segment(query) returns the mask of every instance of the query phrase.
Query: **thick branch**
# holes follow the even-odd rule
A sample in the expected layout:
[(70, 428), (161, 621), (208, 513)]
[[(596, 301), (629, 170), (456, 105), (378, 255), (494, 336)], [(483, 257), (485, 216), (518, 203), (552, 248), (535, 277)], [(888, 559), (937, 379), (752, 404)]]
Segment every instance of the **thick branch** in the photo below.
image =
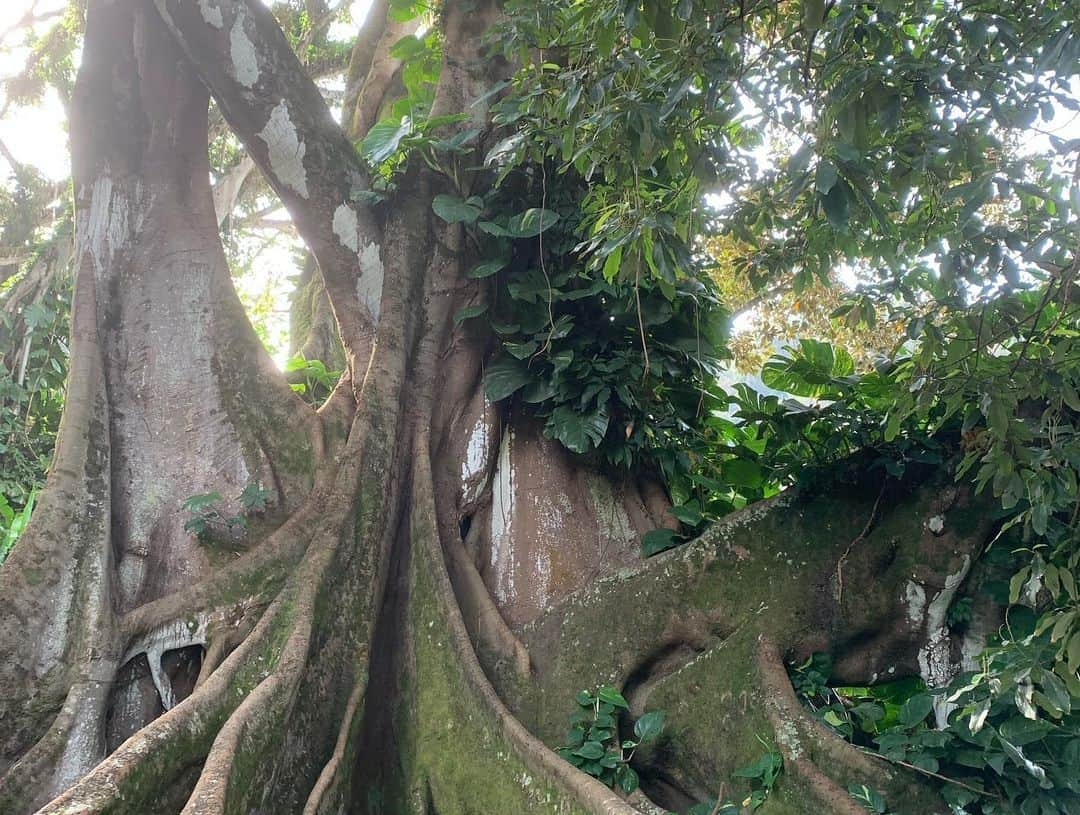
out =
[(387, 18), (389, 0), (378, 0), (370, 10), (367, 22), (357, 39), (350, 58), (345, 96), (343, 123), (352, 138), (361, 138), (376, 121), (380, 109), (397, 73), (402, 65), (401, 60), (390, 56), (390, 49), (401, 38), (416, 32), (419, 22), (418, 18), (403, 22), (396, 22)]
[(353, 202), (354, 195), (367, 187), (366, 172), (348, 138), (333, 119), (317, 87), (307, 75), (269, 10), (262, 3), (221, 0), (216, 14), (203, 16), (198, 5), (177, 0), (154, 0), (157, 8), (209, 87), (225, 117), (294, 218), (299, 231), (319, 263), (351, 362), (368, 359), (381, 304), (383, 267), (379, 243), (380, 229), (370, 210)]

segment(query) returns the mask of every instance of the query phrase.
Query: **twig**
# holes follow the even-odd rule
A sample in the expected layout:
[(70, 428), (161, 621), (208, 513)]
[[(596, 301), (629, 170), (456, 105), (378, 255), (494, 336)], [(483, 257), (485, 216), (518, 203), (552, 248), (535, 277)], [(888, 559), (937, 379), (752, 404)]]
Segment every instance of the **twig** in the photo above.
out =
[(860, 533), (850, 543), (841, 557), (838, 561), (836, 570), (837, 578), (837, 604), (842, 603), (843, 583), (842, 570), (848, 556), (854, 547), (868, 536), (877, 520), (879, 508), (889, 482), (887, 478), (884, 478), (882, 484), (866, 524)]
[(864, 747), (855, 745), (858, 750), (874, 758), (901, 766), (951, 784), (962, 787), (979, 795), (993, 798), (997, 800), (1002, 800), (1000, 796), (953, 778), (948, 777), (905, 761), (891, 758)]

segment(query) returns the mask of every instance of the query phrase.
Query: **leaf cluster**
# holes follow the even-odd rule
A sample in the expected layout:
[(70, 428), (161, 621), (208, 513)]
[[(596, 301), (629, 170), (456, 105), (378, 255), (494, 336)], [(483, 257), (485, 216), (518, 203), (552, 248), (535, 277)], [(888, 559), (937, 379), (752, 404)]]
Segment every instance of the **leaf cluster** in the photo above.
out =
[(183, 526), (184, 530), (192, 532), (200, 541), (207, 542), (215, 535), (228, 535), (247, 528), (249, 515), (263, 513), (273, 495), (272, 491), (264, 489), (258, 482), (254, 481), (246, 485), (239, 498), (241, 511), (237, 513), (228, 513), (222, 506), (223, 498), (217, 491), (189, 496), (182, 504), (182, 509), (188, 512), (190, 516)]
[(663, 731), (664, 711), (647, 712), (635, 721), (633, 727), (634, 738), (619, 739), (619, 711), (629, 711), (629, 703), (614, 687), (602, 686), (594, 691), (581, 690), (575, 697), (578, 709), (570, 715), (570, 727), (563, 746), (555, 750), (559, 755), (578, 768), (613, 788), (618, 787), (628, 795), (639, 787), (639, 776), (630, 764), (634, 752), (641, 744), (656, 740)]

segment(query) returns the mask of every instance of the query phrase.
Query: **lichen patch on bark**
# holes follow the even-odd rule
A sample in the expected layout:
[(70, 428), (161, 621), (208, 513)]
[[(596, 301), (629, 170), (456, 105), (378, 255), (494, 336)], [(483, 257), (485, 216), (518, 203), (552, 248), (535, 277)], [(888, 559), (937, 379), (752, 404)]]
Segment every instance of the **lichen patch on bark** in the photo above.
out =
[(269, 118), (259, 136), (267, 146), (270, 164), (279, 182), (291, 188), (304, 199), (309, 197), (307, 175), (303, 161), (308, 148), (299, 138), (297, 130), (291, 120), (286, 100), (281, 100), (272, 110)]
[[(233, 75), (237, 82), (246, 88), (253, 88), (258, 80), (260, 73), (258, 54), (255, 46), (244, 30), (244, 24), (246, 16), (243, 10), (243, 4), (237, 4), (234, 22), (230, 30), (230, 53), (233, 71)], [(204, 18), (210, 23), (206, 8), (200, 3)], [(220, 11), (215, 10), (217, 14), (217, 21), (221, 18)]]
[(219, 29), (223, 28), (224, 24), (221, 10), (216, 5), (217, 0), (198, 0), (201, 14), (206, 22), (213, 27)]

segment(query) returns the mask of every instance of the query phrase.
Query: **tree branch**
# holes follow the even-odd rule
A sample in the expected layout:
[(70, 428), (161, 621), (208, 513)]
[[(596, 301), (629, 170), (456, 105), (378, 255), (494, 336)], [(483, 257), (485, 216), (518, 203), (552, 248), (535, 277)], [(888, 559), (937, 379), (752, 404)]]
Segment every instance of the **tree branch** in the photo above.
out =
[(155, 0), (155, 5), (213, 95), (223, 115), (293, 217), (298, 230), (318, 262), (351, 365), (359, 358), (365, 366), (373, 345), (382, 292), (381, 228), (370, 209), (353, 201), (355, 194), (367, 188), (367, 173), (350, 141), (332, 117), (318, 88), (308, 76), (270, 12), (262, 3), (227, 0), (218, 3), (218, 14), (206, 19), (196, 4), (174, 0)]
[(389, 0), (377, 0), (369, 12), (368, 19), (353, 48), (348, 69), (343, 118), (346, 131), (354, 138), (362, 137), (376, 121), (383, 102), (403, 62), (389, 55), (391, 47), (403, 37), (416, 32), (420, 20), (415, 19), (404, 22), (396, 22), (388, 19)]

